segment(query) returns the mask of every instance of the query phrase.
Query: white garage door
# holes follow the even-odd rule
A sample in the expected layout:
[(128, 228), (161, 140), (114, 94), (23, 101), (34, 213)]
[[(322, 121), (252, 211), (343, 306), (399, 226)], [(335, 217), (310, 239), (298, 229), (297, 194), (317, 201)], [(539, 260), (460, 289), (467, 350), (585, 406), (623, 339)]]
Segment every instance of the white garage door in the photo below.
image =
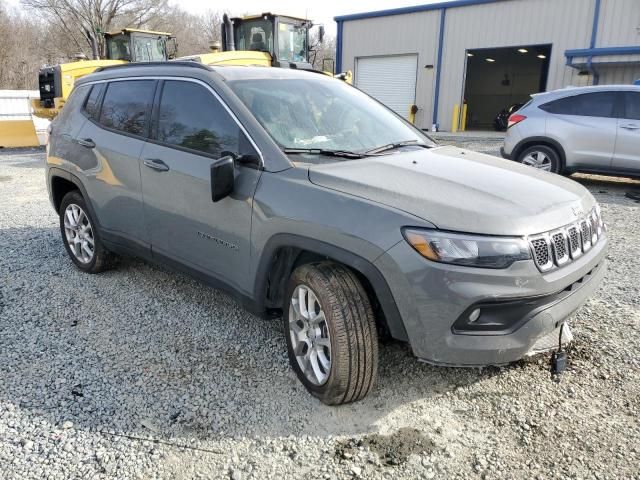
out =
[(415, 103), (417, 64), (417, 55), (399, 55), (395, 56), (389, 56), (358, 58), (356, 65), (356, 86), (394, 110), (403, 117), (407, 117), (410, 106)]

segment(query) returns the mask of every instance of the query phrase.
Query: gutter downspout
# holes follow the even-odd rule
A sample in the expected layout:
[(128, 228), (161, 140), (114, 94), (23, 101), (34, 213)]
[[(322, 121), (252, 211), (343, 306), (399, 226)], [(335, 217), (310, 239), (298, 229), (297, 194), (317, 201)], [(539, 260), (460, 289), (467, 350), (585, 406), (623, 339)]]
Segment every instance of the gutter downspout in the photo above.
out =
[[(591, 38), (590, 43), (590, 50), (595, 48), (597, 36), (599, 19), (600, 14), (601, 0), (595, 0), (595, 4), (594, 15)], [(593, 77), (593, 84), (598, 86), (599, 82), (599, 75), (593, 66), (592, 61), (594, 56), (590, 55), (587, 60), (587, 69), (592, 73)]]
[(435, 89), (434, 94), (434, 103), (432, 119), (432, 130), (437, 131), (439, 127), (438, 124), (439, 95), (440, 91), (441, 69), (443, 53), (445, 21), (446, 7), (441, 10), (440, 21), (439, 34), (438, 53), (436, 67)]
[(336, 50), (336, 63), (335, 61), (336, 69), (336, 73), (342, 73), (342, 52), (343, 30), (343, 21), (337, 19), (337, 27)]

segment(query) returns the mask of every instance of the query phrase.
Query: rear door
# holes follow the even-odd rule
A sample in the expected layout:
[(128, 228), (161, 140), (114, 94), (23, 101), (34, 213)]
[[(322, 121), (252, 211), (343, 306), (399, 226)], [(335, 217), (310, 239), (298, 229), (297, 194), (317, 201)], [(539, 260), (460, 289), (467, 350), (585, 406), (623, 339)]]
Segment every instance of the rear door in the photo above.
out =
[(217, 159), (228, 154), (258, 154), (233, 116), (209, 86), (199, 82), (183, 80), (164, 80), (160, 88), (154, 118), (153, 138), (145, 145), (140, 159), (146, 224), (154, 255), (158, 254), (223, 281), (239, 290), (246, 290), (249, 269), (251, 220), (253, 197), (261, 171), (247, 166), (236, 165), (235, 189), (230, 196), (214, 203), (211, 194), (211, 165)]
[(541, 105), (540, 108), (548, 112), (546, 127), (547, 135), (558, 140), (564, 146), (567, 167), (609, 168), (613, 158), (618, 127), (618, 122), (616, 116), (616, 106), (617, 96), (615, 91), (599, 91), (566, 97)]
[(617, 139), (612, 167), (621, 170), (633, 170), (640, 173), (640, 92), (630, 91), (620, 92), (622, 98), (620, 118), (618, 120), (618, 126)]
[(85, 186), (97, 215), (101, 228), (106, 235), (112, 234), (145, 247), (148, 243), (144, 223), (140, 169), (138, 160), (148, 133), (151, 111), (157, 80), (116, 80), (94, 89), (105, 88), (104, 93), (98, 92), (102, 97), (101, 108), (96, 108), (91, 94), (84, 109), (89, 119), (83, 126), (77, 138), (86, 153), (84, 165)]
[(401, 55), (358, 58), (356, 62), (355, 84), (360, 89), (378, 100), (403, 117), (407, 118), (411, 104), (415, 104), (417, 69), (417, 55)]

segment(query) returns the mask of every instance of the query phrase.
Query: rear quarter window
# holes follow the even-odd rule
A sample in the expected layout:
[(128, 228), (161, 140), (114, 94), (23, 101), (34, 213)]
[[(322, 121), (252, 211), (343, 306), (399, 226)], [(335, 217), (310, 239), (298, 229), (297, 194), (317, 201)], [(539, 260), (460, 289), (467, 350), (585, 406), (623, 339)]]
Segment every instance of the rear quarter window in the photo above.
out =
[(92, 119), (97, 121), (99, 117), (100, 101), (102, 92), (104, 91), (105, 84), (94, 84), (87, 98), (84, 108), (85, 113)]

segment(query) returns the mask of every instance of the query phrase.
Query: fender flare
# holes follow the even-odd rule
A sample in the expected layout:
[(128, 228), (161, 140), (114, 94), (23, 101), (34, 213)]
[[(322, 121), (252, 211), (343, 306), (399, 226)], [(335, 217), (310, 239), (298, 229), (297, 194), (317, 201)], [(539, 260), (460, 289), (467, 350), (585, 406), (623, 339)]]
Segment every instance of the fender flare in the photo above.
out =
[(72, 183), (80, 190), (92, 218), (98, 228), (100, 228), (100, 223), (94, 209), (90, 198), (85, 187), (79, 177), (63, 169), (55, 167), (50, 167), (47, 176), (48, 189), (51, 193), (51, 200), (53, 204), (53, 191), (52, 182), (54, 177), (60, 177)]
[(357, 254), (325, 242), (315, 239), (293, 234), (279, 233), (270, 238), (265, 245), (259, 258), (254, 281), (253, 296), (262, 305), (267, 297), (267, 288), (270, 269), (277, 251), (281, 248), (293, 248), (306, 252), (325, 257), (340, 263), (354, 270), (367, 279), (371, 286), (383, 312), (389, 332), (393, 338), (404, 341), (408, 341), (408, 336), (393, 295), (383, 275), (373, 263)]

